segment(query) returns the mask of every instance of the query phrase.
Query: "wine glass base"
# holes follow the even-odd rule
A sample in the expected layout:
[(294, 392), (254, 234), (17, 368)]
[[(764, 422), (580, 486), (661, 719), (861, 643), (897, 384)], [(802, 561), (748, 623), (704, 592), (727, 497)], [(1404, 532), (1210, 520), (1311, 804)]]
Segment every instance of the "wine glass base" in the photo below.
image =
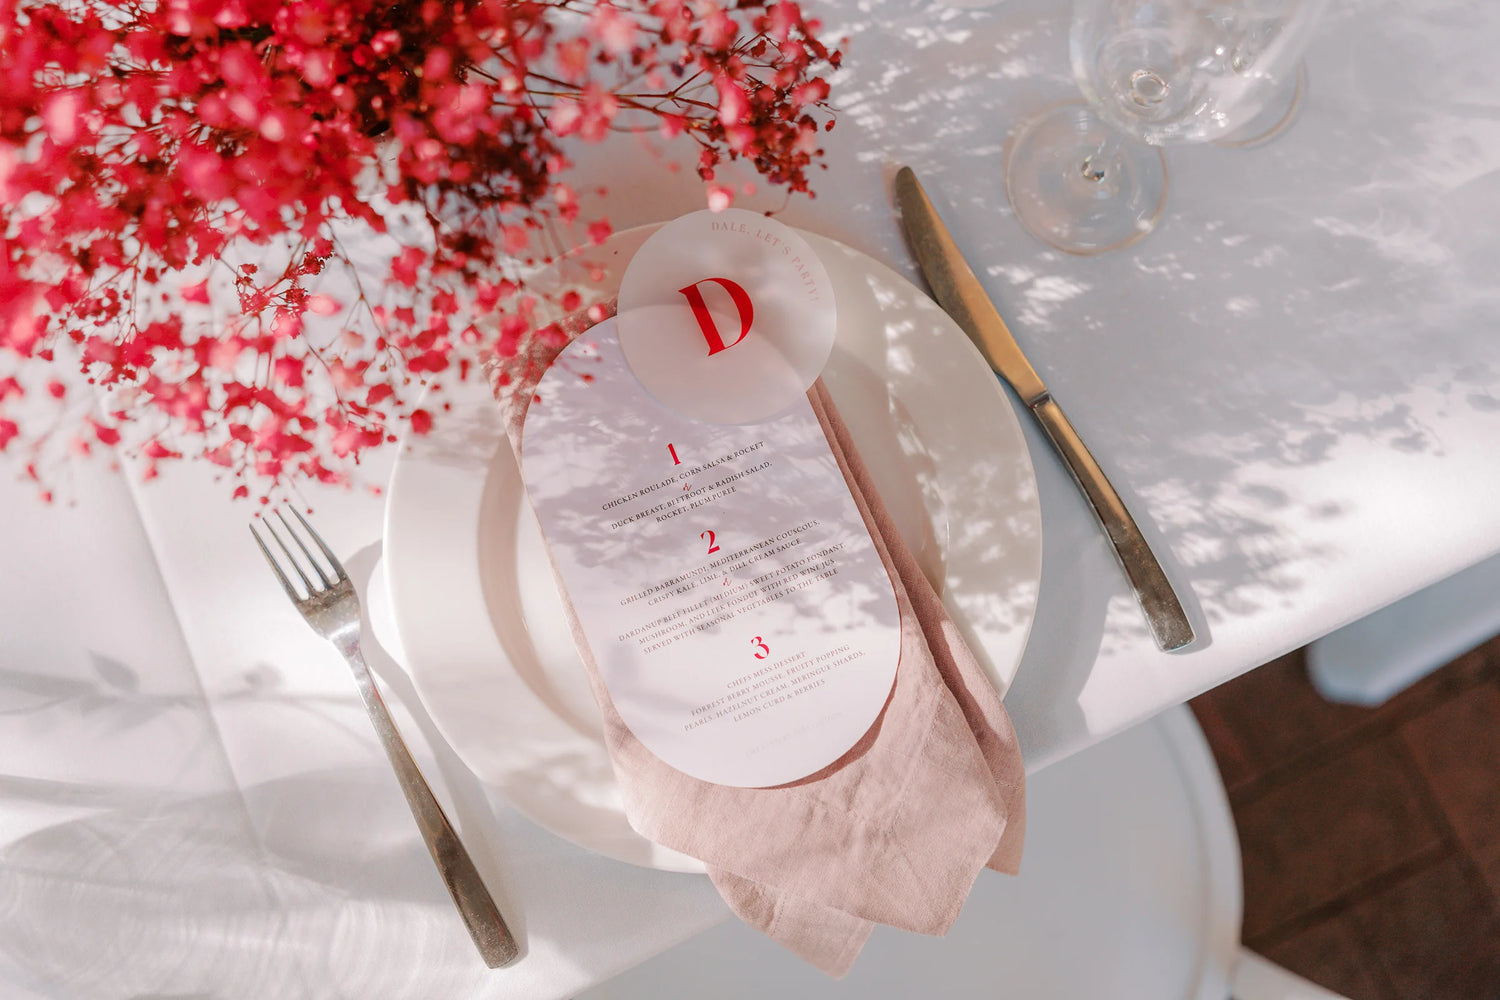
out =
[(1250, 148), (1268, 143), (1286, 131), (1297, 117), (1305, 100), (1307, 81), (1305, 62), (1299, 62), (1295, 81), (1289, 86), (1283, 86), (1278, 94), (1256, 115), (1229, 134), (1215, 140), (1213, 144), (1226, 148)]
[(1166, 188), (1166, 164), (1160, 149), (1132, 139), (1102, 121), (1087, 104), (1070, 103), (1050, 109), (1022, 124), (1007, 144), (1004, 175), (1007, 196), (1020, 223), (1035, 237), (1060, 250), (1077, 255), (1094, 255), (1134, 244), (1152, 230), (1163, 211)]

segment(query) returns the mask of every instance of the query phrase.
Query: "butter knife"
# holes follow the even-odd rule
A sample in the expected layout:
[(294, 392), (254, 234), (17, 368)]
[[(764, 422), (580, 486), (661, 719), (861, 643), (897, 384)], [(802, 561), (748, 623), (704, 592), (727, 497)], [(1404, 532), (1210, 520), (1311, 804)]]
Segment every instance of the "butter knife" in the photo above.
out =
[(1181, 649), (1194, 641), (1194, 631), (1172, 586), (1136, 524), (1112, 485), (1019, 347), (988, 296), (959, 251), (912, 169), (903, 166), (896, 176), (896, 193), (904, 227), (919, 265), (939, 304), (981, 349), (993, 369), (1007, 381), (1041, 425), (1091, 505), (1111, 541), (1158, 645), (1167, 652)]

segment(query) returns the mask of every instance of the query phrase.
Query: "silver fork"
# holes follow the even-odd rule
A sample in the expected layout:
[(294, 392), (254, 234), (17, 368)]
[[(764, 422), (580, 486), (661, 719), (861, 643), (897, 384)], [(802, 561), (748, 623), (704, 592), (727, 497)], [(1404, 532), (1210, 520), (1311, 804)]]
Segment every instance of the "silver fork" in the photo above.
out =
[[(293, 508), (293, 515), (332, 568), (332, 579), (279, 510), (274, 516), (303, 557), (300, 561), (267, 516), (264, 526), (286, 559), (277, 558), (254, 525), (250, 526), (256, 542), (293, 603), (314, 631), (332, 643), (349, 663), (363, 701), (430, 852), (470, 934), (489, 968), (501, 968), (514, 962), (520, 953), (516, 942), (468, 854), (405, 745), (373, 681), (360, 650), (361, 621), (359, 599), (342, 565), (302, 515)], [(300, 593), (289, 577), (284, 565), (288, 565), (305, 588)], [(316, 580), (302, 567), (305, 561)]]

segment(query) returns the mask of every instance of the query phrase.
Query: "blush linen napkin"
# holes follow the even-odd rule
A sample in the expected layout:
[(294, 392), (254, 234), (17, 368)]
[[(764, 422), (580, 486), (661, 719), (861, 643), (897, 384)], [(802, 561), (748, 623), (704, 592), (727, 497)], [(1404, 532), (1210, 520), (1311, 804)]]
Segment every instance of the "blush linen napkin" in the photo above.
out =
[[(847, 973), (877, 922), (924, 934), (944, 934), (956, 919), (981, 867), (1017, 873), (1024, 839), (1024, 770), (1015, 733), (1001, 701), (895, 528), (820, 379), (808, 395), (894, 586), (900, 615), (902, 647), (894, 687), (879, 717), (858, 743), (833, 764), (797, 782), (772, 788), (741, 788), (707, 783), (669, 767), (639, 743), (612, 706), (577, 618), (561, 586), (574, 637), (602, 715), (605, 739), (632, 828), (652, 841), (705, 861), (715, 887), (739, 917), (834, 977)], [(612, 311), (613, 302), (563, 322), (561, 336), (535, 341), (521, 355), (490, 366), (490, 375), (518, 456), (523, 422), (538, 379), (567, 342)]]

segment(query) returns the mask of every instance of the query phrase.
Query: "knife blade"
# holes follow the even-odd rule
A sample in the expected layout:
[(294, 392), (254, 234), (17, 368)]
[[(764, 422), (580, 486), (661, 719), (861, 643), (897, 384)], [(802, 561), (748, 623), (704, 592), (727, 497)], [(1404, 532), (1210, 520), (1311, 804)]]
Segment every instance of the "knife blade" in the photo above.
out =
[(1137, 525), (1113, 486), (1019, 347), (999, 313), (963, 257), (912, 169), (903, 166), (896, 176), (896, 193), (905, 231), (920, 268), (939, 304), (980, 348), (994, 369), (1013, 389), (1040, 424), (1081, 489), (1108, 535), (1158, 645), (1165, 651), (1176, 651), (1193, 642), (1195, 634), (1177, 595)]

